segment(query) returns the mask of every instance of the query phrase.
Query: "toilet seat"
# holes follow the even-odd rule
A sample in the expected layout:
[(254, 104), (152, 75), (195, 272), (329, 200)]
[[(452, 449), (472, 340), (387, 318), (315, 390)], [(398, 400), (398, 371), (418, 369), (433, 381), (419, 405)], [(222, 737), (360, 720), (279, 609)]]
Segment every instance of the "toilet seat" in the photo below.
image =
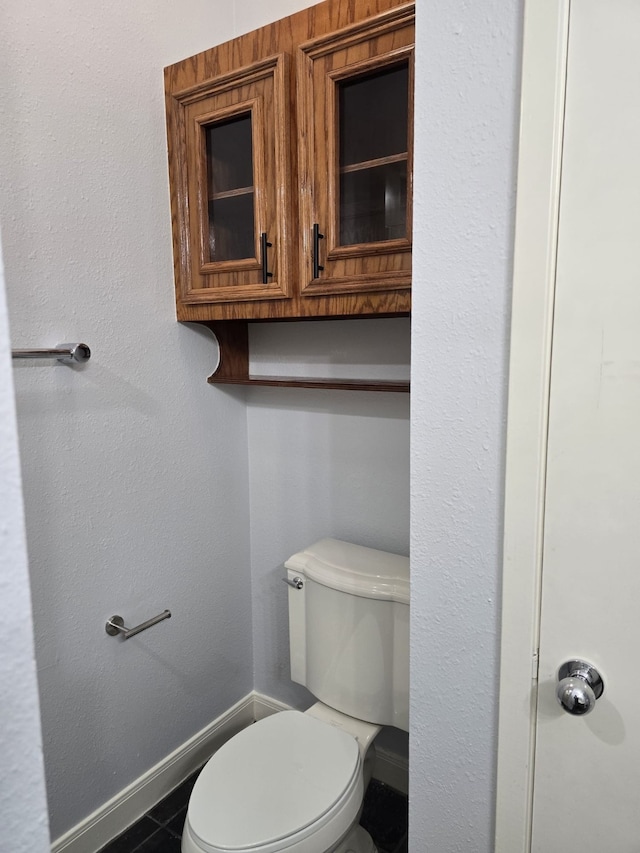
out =
[(356, 739), (343, 731), (298, 711), (284, 711), (268, 717), (245, 729), (225, 744), (206, 765), (195, 784), (189, 803), (185, 833), (197, 849), (211, 853), (275, 853), (284, 849), (289, 853), (310, 853), (330, 849), (348, 830), (356, 817), (362, 801), (363, 785), (360, 754)]

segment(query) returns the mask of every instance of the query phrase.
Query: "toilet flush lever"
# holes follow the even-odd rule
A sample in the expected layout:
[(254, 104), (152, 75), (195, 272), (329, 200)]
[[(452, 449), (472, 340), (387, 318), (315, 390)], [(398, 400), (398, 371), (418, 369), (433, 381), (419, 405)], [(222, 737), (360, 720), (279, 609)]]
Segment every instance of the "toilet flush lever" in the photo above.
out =
[(299, 576), (295, 576), (292, 580), (287, 577), (281, 579), (290, 586), (298, 590), (303, 588), (304, 582)]

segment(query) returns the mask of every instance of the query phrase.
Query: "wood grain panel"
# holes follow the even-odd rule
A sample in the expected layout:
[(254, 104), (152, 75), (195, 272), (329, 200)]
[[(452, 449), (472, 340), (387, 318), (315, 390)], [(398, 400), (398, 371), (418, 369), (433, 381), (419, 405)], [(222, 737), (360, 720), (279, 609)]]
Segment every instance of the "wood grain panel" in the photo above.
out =
[(216, 335), (219, 349), (219, 360), (217, 368), (207, 381), (211, 384), (252, 385), (283, 387), (299, 387), (325, 389), (394, 392), (407, 392), (411, 389), (409, 382), (392, 380), (385, 381), (326, 378), (320, 378), (250, 375), (249, 367), (248, 321), (219, 321), (203, 323)]
[[(338, 108), (335, 93), (340, 82), (408, 62), (411, 84), (413, 80), (414, 24), (413, 5), (388, 10), (378, 15), (357, 23), (337, 34), (324, 35), (299, 46), (297, 58), (297, 85), (298, 119), (305, 145), (301, 146), (301, 222), (318, 222), (325, 237), (320, 246), (321, 263), (324, 268), (318, 278), (313, 279), (312, 258), (314, 249), (308, 227), (301, 235), (300, 274), (303, 296), (371, 291), (408, 289), (411, 279), (411, 237), (367, 244), (340, 246), (338, 218), (339, 203)], [(407, 214), (412, 204), (411, 186), (412, 152), (407, 151)], [(407, 234), (410, 235), (411, 218), (407, 215)]]
[[(411, 246), (409, 241), (393, 241), (395, 245), (368, 244), (329, 248), (332, 281), (312, 281), (307, 273), (312, 226), (323, 181), (314, 176), (308, 163), (317, 156), (307, 117), (315, 99), (297, 75), (301, 71), (295, 60), (300, 44), (307, 47), (306, 59), (311, 62), (337, 62), (342, 69), (355, 63), (379, 62), (378, 53), (397, 51), (410, 53), (413, 40), (413, 5), (394, 0), (329, 0), (165, 68), (165, 82), (177, 314), (182, 321), (229, 321), (315, 317), (389, 316), (410, 313)], [(262, 132), (275, 134), (274, 144), (265, 143), (264, 168), (259, 165), (255, 183), (259, 199), (272, 194), (266, 215), (274, 276), (266, 290), (262, 285), (258, 254), (244, 269), (217, 267), (215, 272), (202, 262), (202, 229), (197, 220), (202, 211), (202, 178), (190, 178), (198, 170), (188, 150), (187, 113), (191, 122), (214, 92), (217, 99), (211, 111), (256, 97), (248, 68), (257, 76), (262, 64), (277, 56), (283, 79), (274, 86), (273, 102), (263, 100), (265, 124), (273, 117), (273, 129)], [(411, 165), (411, 141), (407, 157)], [(334, 45), (339, 30), (339, 49)]]
[[(171, 95), (168, 108), (170, 172), (172, 187), (172, 218), (174, 225), (174, 254), (181, 256), (176, 266), (176, 287), (178, 304), (205, 304), (218, 302), (286, 298), (291, 294), (289, 197), (290, 193), (289, 84), (289, 56), (278, 54), (204, 82), (197, 82)], [(253, 144), (254, 248), (253, 257), (234, 261), (211, 262), (208, 257), (210, 178), (206, 173), (204, 127), (246, 114), (251, 114)], [(267, 283), (263, 283), (259, 239), (263, 231), (271, 244), (268, 266), (273, 275)]]
[[(165, 88), (177, 320), (204, 323), (217, 335), (221, 359), (210, 383), (389, 391), (409, 391), (407, 382), (345, 381), (249, 375), (248, 321), (342, 317), (407, 316), (411, 309), (411, 243), (407, 238), (344, 246), (337, 245), (335, 212), (338, 171), (335, 144), (335, 103), (331, 102), (335, 80), (394, 62), (409, 62), (411, 96), (413, 91), (413, 5), (397, 0), (329, 0), (165, 68)], [(253, 117), (254, 177), (251, 187), (236, 186), (215, 194), (206, 175), (203, 126), (248, 109)], [(207, 252), (209, 198), (237, 197), (254, 192), (254, 258), (211, 262)], [(328, 235), (322, 247), (324, 271), (321, 278), (312, 280), (311, 239), (313, 222), (320, 222)], [(413, 112), (410, 96), (408, 151), (393, 159), (407, 161), (407, 233), (411, 234), (411, 211)], [(268, 233), (270, 281), (263, 285), (259, 251), (259, 234)], [(349, 170), (369, 168), (377, 164), (364, 163)]]

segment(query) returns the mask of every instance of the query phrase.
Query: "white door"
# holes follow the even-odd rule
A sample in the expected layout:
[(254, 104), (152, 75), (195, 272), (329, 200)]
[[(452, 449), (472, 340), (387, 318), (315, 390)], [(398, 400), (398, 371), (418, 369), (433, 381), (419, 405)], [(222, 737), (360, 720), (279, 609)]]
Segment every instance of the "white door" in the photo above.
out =
[[(640, 0), (571, 0), (553, 333), (543, 557), (538, 704), (535, 743), (532, 849), (538, 853), (638, 853), (640, 849)], [(593, 664), (604, 679), (604, 692), (589, 715), (571, 715), (555, 700), (558, 666), (573, 658)]]

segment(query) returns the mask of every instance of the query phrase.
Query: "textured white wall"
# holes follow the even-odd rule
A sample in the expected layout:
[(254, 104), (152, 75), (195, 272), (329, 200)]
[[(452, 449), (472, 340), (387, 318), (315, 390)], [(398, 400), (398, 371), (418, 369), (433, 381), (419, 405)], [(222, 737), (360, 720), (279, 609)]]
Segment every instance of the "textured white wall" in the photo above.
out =
[(499, 617), (507, 360), (520, 59), (521, 1), (418, 0), (415, 149), (413, 328), (412, 372), (412, 681), (410, 775), (410, 850), (444, 853), (489, 853), (493, 847)]
[[(85, 370), (27, 365), (15, 370), (47, 764), (54, 837), (99, 805), (252, 686), (248, 540), (249, 508), (257, 687), (294, 702), (305, 697), (288, 686), (284, 600), (277, 590), (281, 562), (290, 552), (327, 533), (406, 553), (408, 405), (405, 397), (332, 392), (252, 391), (245, 424), (244, 392), (214, 390), (203, 382), (213, 362), (210, 344), (202, 335), (173, 323), (161, 66), (309, 4), (210, 3), (200, 0), (138, 4), (24, 1), (0, 12), (0, 110), (2, 115), (0, 220), (4, 226), (13, 344), (32, 346), (85, 338), (96, 354)], [(412, 850), (491, 850), (503, 432), (521, 2), (418, 0), (418, 70), (416, 88), (416, 224), (412, 428), (413, 473)], [(116, 611), (135, 622), (169, 605), (175, 618), (124, 646), (103, 633), (104, 620)], [(450, 673), (466, 673), (462, 697)]]
[[(14, 346), (40, 346), (85, 339), (94, 355), (84, 370), (25, 362), (14, 369), (23, 471), (37, 654), (52, 835), (55, 839), (248, 692), (253, 686), (251, 623), (246, 415), (243, 398), (209, 387), (205, 380), (215, 361), (215, 348), (203, 334), (175, 323), (162, 78), (162, 67), (249, 27), (265, 12), (200, 0), (146, 3), (29, 0), (4, 5), (0, 14), (0, 106), (3, 130), (0, 140), (0, 218), (4, 233), (7, 286)], [(134, 625), (168, 607), (174, 618), (125, 643), (104, 633), (105, 620), (117, 612)]]
[(0, 708), (0, 753), (2, 757), (0, 780), (0, 849), (17, 853), (44, 853), (50, 849), (33, 635), (33, 630), (26, 550), (22, 493), (13, 389), (11, 370), (9, 334), (1, 248), (0, 244), (0, 682), (3, 686)]

